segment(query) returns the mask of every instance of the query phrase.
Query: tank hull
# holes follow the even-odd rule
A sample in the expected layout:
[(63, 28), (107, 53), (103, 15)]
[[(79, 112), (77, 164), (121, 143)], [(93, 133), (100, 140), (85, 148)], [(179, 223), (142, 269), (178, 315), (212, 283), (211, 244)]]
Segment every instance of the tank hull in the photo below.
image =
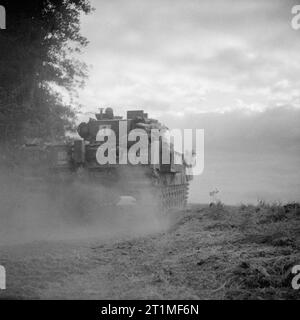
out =
[[(117, 206), (121, 197), (133, 197), (137, 205), (151, 206), (160, 212), (164, 212), (178, 208), (182, 208), (187, 204), (189, 183), (191, 178), (188, 174), (184, 163), (178, 164), (175, 160), (176, 156), (182, 158), (181, 154), (175, 153), (171, 144), (166, 146), (170, 157), (170, 162), (166, 164), (160, 159), (158, 163), (151, 164), (151, 144), (150, 140), (152, 129), (159, 130), (164, 127), (156, 120), (151, 119), (141, 110), (128, 112), (127, 120), (113, 116), (111, 109), (108, 114), (97, 114), (97, 120), (92, 119), (87, 123), (80, 124), (77, 131), (83, 140), (76, 140), (70, 143), (49, 144), (41, 147), (33, 146), (26, 147), (26, 154), (35, 157), (35, 161), (31, 160), (26, 163), (33, 164), (28, 172), (34, 172), (38, 162), (37, 157), (41, 159), (43, 178), (49, 189), (53, 199), (61, 199), (66, 203), (74, 201), (74, 197), (81, 200), (81, 194), (86, 196), (86, 199), (92, 198), (101, 207)], [(148, 164), (130, 164), (130, 161), (121, 164), (121, 147), (122, 140), (134, 129), (144, 130), (149, 139), (149, 144), (145, 150), (149, 152)], [(104, 128), (110, 128), (116, 137), (116, 145), (111, 148), (116, 154), (116, 163), (108, 163), (102, 164), (96, 156), (105, 139), (99, 139), (99, 133)], [(127, 140), (125, 147), (128, 152), (134, 143)], [(159, 139), (159, 154), (161, 157), (163, 144)], [(89, 211), (83, 206), (82, 212)], [(86, 204), (90, 200), (82, 201)]]

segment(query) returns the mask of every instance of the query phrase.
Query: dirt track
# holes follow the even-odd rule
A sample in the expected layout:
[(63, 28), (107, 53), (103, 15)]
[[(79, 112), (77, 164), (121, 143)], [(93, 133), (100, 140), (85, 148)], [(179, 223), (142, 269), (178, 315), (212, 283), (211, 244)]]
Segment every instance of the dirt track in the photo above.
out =
[(7, 291), (0, 291), (0, 299), (12, 298), (17, 299), (220, 299), (283, 298), (298, 299), (300, 293), (291, 288), (289, 269), (292, 264), (300, 264), (299, 245), (299, 216), (286, 217), (278, 222), (258, 223), (252, 220), (253, 214), (257, 213), (257, 208), (213, 208), (195, 206), (173, 216), (171, 225), (167, 230), (144, 236), (114, 236), (108, 239), (98, 239), (35, 241), (30, 243), (0, 247), (0, 263), (7, 268)]

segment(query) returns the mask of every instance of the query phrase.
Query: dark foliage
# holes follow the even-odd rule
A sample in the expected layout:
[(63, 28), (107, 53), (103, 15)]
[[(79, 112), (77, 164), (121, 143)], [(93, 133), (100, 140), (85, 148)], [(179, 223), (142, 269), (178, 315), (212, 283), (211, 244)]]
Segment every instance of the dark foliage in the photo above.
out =
[(84, 80), (87, 74), (85, 65), (74, 57), (87, 45), (87, 39), (80, 34), (80, 14), (88, 14), (91, 10), (89, 0), (42, 0), (24, 1), (8, 0), (2, 2), (6, 9), (7, 18), (6, 19), (7, 29), (0, 31), (0, 140), (13, 139), (20, 142), (24, 136), (31, 137), (38, 137), (50, 139), (58, 139), (64, 136), (65, 132), (73, 128), (75, 115), (74, 108), (61, 97), (63, 92), (68, 93), (72, 100), (76, 93), (76, 89), (84, 84)]

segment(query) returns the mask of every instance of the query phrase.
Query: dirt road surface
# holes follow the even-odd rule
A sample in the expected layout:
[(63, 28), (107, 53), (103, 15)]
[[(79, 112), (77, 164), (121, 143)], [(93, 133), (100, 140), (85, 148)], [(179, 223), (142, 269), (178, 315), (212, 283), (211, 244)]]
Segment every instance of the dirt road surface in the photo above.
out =
[[(253, 299), (267, 299), (271, 298), (292, 299), (299, 299), (300, 293), (291, 288), (291, 265), (300, 264), (299, 247), (299, 212), (288, 214), (282, 219), (273, 219), (270, 208), (259, 208), (250, 206), (243, 208), (212, 207), (195, 205), (184, 211), (174, 214), (167, 228), (145, 234), (131, 232), (103, 237), (89, 237), (78, 239), (64, 239), (36, 240), (21, 244), (0, 244), (0, 264), (5, 266), (7, 274), (7, 289), (0, 291), (0, 299)], [(257, 218), (260, 211), (264, 217), (272, 217), (267, 222)]]

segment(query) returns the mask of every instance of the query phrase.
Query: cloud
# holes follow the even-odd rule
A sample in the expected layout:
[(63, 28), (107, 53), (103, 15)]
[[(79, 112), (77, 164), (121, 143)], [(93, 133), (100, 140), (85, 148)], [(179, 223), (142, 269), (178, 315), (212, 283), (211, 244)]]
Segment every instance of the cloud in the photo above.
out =
[(257, 112), (242, 110), (236, 110), (223, 113), (205, 113), (201, 114), (189, 113), (179, 117), (171, 113), (167, 116), (163, 116), (162, 119), (169, 127), (182, 128), (205, 129), (206, 148), (215, 154), (219, 152), (250, 154), (286, 154), (291, 153), (300, 157), (300, 147), (298, 142), (300, 141), (300, 110), (289, 106), (285, 107), (268, 109), (262, 112)]
[(299, 149), (300, 63), (300, 32), (291, 28), (291, 8), (296, 4), (294, 0), (151, 0), (114, 0), (108, 1), (93, 0), (93, 5), (96, 9), (95, 14), (82, 18), (83, 32), (91, 42), (83, 58), (91, 66), (90, 77), (86, 87), (79, 95), (85, 110), (91, 111), (104, 106), (114, 106), (116, 113), (124, 114), (127, 109), (145, 109), (151, 116), (160, 118), (172, 128), (181, 127), (206, 128), (207, 165), (203, 176), (199, 177), (192, 190), (194, 199), (199, 197), (207, 202), (209, 188), (219, 187), (227, 191), (223, 199), (232, 202), (242, 199), (253, 201), (259, 191), (271, 200), (280, 196), (285, 200), (299, 196)]
[[(92, 2), (96, 10), (93, 15), (85, 17), (82, 24), (84, 34), (89, 38), (90, 44), (84, 58), (92, 66), (88, 88), (80, 93), (82, 104), (91, 107), (108, 104), (118, 106), (122, 112), (127, 105), (146, 107), (153, 105), (153, 111), (162, 113), (171, 109), (178, 112), (184, 108), (202, 111), (217, 111), (243, 107), (251, 109), (255, 106), (261, 109), (289, 104), (297, 107), (299, 102), (300, 64), (298, 57), (300, 50), (299, 34), (290, 27), (291, 9), (294, 4), (294, 0), (259, 0), (243, 0), (239, 1), (227, 0), (171, 0), (129, 0), (97, 1)], [(277, 84), (286, 80), (289, 88), (278, 88)], [(231, 98), (226, 95), (230, 91)]]
[(245, 110), (237, 110), (224, 113), (186, 114), (181, 117), (170, 114), (164, 117), (164, 123), (180, 128), (189, 128), (200, 129), (205, 128), (205, 168), (203, 174), (194, 179), (191, 190), (191, 201), (210, 202), (209, 191), (219, 188), (221, 199), (227, 203), (249, 202), (254, 203), (259, 199), (263, 199), (267, 201), (291, 201), (300, 200), (300, 170), (299, 166), (300, 160), (300, 110), (290, 107), (281, 107), (283, 108), (268, 109), (262, 112), (245, 112)]

